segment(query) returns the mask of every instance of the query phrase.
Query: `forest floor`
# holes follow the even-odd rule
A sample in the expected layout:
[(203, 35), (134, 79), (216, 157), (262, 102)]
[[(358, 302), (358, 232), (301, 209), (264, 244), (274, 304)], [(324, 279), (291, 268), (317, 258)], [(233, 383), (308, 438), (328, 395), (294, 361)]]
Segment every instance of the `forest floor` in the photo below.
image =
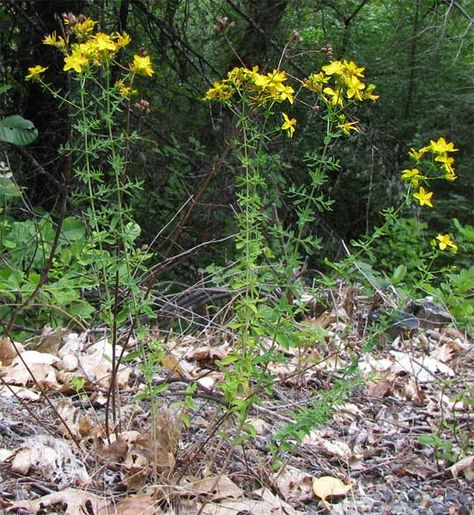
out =
[[(342, 288), (327, 308), (314, 313), (302, 323), (318, 328), (322, 337), (310, 348), (297, 352), (280, 349), (280, 358), (268, 368), (277, 380), (273, 392), (262, 394), (262, 401), (251, 410), (248, 420), (255, 435), (244, 440), (235, 417), (230, 416), (217, 386), (223, 377), (217, 362), (228, 354), (231, 345), (219, 332), (208, 328), (197, 335), (167, 337), (167, 353), (144, 354), (140, 352), (146, 342), (132, 341), (126, 363), (118, 369), (116, 394), (110, 397), (111, 345), (97, 330), (78, 334), (65, 330), (44, 334), (33, 350), (5, 339), (0, 341), (1, 378), (0, 407), (0, 513), (136, 514), (154, 513), (220, 515), (321, 513), (342, 514), (429, 514), (466, 515), (474, 512), (474, 346), (468, 336), (443, 319), (443, 312), (428, 302), (414, 315), (403, 314), (374, 334), (367, 322), (376, 302)], [(298, 432), (309, 421), (321, 423), (297, 442)], [(277, 456), (269, 450), (277, 447), (279, 433), (290, 435)]]

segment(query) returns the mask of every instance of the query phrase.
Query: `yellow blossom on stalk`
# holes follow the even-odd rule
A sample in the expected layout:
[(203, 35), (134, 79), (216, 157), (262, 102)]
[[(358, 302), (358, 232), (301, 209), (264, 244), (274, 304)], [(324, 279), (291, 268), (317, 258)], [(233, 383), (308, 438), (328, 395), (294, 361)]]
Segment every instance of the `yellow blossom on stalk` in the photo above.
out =
[(355, 122), (345, 122), (337, 126), (342, 130), (344, 134), (349, 135), (350, 135), (350, 131), (353, 131), (358, 133), (360, 132), (360, 128), (357, 121), (353, 121)]
[(458, 246), (456, 245), (448, 234), (439, 234), (433, 242), (436, 245), (438, 245), (439, 249), (443, 251), (446, 250), (450, 250), (453, 252), (457, 252), (458, 250)]
[(55, 31), (50, 35), (48, 35), (43, 38), (43, 44), (53, 46), (58, 49), (62, 51), (66, 49), (67, 45), (66, 41), (61, 37), (58, 38), (56, 33)]
[(206, 100), (219, 100), (223, 101), (227, 100), (233, 96), (234, 92), (233, 88), (230, 85), (223, 82), (214, 82), (212, 88), (208, 89), (204, 98)]
[(294, 103), (294, 89), (290, 86), (284, 86), (283, 84), (279, 84), (275, 89), (276, 89), (276, 99), (281, 102), (287, 100), (292, 104)]
[(116, 45), (109, 34), (98, 32), (91, 38), (90, 43), (95, 47), (96, 51), (105, 53), (106, 52), (116, 52)]
[(418, 200), (420, 206), (426, 205), (429, 207), (433, 207), (431, 200), (433, 194), (434, 193), (426, 191), (422, 186), (420, 186), (419, 191), (413, 194), (413, 197)]
[(73, 27), (73, 31), (79, 36), (84, 36), (90, 33), (94, 28), (97, 22), (89, 18), (86, 18), (82, 21), (80, 21), (76, 23)]
[(406, 169), (402, 171), (402, 175), (401, 176), (402, 180), (410, 181), (410, 182), (413, 186), (417, 187), (419, 183), (421, 180), (425, 180), (427, 177), (423, 176), (420, 171), (419, 169), (415, 168), (411, 169)]
[(363, 100), (361, 91), (365, 88), (365, 84), (360, 81), (357, 77), (352, 75), (353, 76), (346, 76), (344, 79), (345, 85), (346, 83), (347, 89), (346, 94), (349, 99), (354, 98), (361, 101)]
[(442, 163), (445, 172), (444, 177), (446, 180), (453, 181), (457, 179), (453, 166), (454, 162), (454, 158), (451, 157), (446, 154), (443, 154), (435, 157), (435, 161)]
[(284, 120), (284, 122), (281, 127), (281, 129), (287, 131), (287, 137), (292, 138), (295, 131), (295, 128), (297, 121), (295, 118), (289, 119), (289, 118), (286, 113), (282, 113), (282, 116)]
[(317, 92), (321, 92), (325, 84), (329, 83), (330, 77), (325, 75), (322, 71), (318, 73), (314, 73), (309, 75), (303, 82), (303, 86), (309, 89)]
[(344, 68), (346, 73), (346, 75), (353, 75), (359, 77), (364, 77), (363, 73), (365, 69), (364, 67), (358, 67), (358, 65), (353, 61), (348, 61), (344, 60), (343, 63)]
[(48, 68), (49, 67), (44, 67), (40, 65), (36, 65), (36, 66), (28, 68), (28, 75), (24, 78), (27, 80), (38, 80), (40, 79), (40, 75), (45, 72)]
[(342, 92), (339, 88), (337, 91), (329, 87), (325, 87), (327, 88), (324, 88), (323, 93), (329, 97), (329, 101), (332, 105), (336, 106), (338, 105), (342, 107), (344, 106), (344, 104), (342, 96)]
[(240, 86), (249, 79), (254, 80), (258, 74), (259, 66), (254, 66), (251, 70), (247, 68), (243, 67), (235, 67), (230, 71), (228, 72), (227, 76), (227, 80), (231, 83), (238, 87)]
[(362, 95), (362, 99), (365, 100), (371, 100), (375, 102), (379, 97), (379, 95), (377, 95), (373, 94), (374, 91), (376, 87), (375, 84), (368, 84), (366, 89), (365, 90)]
[(137, 93), (138, 93), (138, 91), (134, 89), (133, 89), (131, 85), (128, 86), (124, 84), (123, 80), (118, 80), (115, 84), (115, 86), (118, 90), (122, 97), (129, 97)]
[(132, 67), (131, 65), (130, 71), (134, 74), (139, 74), (144, 75), (150, 77), (154, 74), (154, 72), (151, 65), (151, 61), (149, 56), (134, 55), (133, 62)]
[(427, 148), (436, 154), (444, 154), (448, 152), (455, 152), (459, 150), (455, 148), (453, 142), (447, 142), (444, 137), (440, 137), (437, 141), (430, 140), (430, 144)]
[(416, 161), (419, 161), (425, 155), (426, 151), (426, 150), (423, 149), (417, 150), (413, 148), (410, 148), (410, 150), (408, 154), (408, 156)]
[(73, 69), (78, 73), (82, 73), (87, 66), (88, 66), (89, 62), (88, 58), (81, 53), (76, 51), (70, 55), (65, 57), (63, 70), (66, 71)]
[(115, 46), (117, 50), (122, 48), (126, 46), (131, 43), (131, 37), (125, 32), (121, 34), (120, 33), (116, 33), (115, 38)]
[(344, 64), (340, 61), (333, 61), (328, 65), (326, 65), (322, 67), (322, 69), (325, 73), (327, 75), (343, 75), (345, 71), (345, 69)]

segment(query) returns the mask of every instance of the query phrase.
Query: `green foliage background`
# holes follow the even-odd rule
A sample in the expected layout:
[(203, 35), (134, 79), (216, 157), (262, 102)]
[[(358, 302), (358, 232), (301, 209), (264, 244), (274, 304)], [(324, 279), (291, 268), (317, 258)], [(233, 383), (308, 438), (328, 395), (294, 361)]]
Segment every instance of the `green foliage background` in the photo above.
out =
[[(177, 254), (200, 244), (227, 237), (234, 232), (232, 214), (235, 203), (233, 157), (225, 152), (233, 133), (233, 119), (225, 109), (201, 101), (205, 90), (234, 66), (243, 64), (271, 70), (281, 63), (289, 73), (304, 77), (326, 63), (329, 58), (353, 59), (366, 68), (369, 79), (377, 85), (380, 101), (360, 112), (362, 134), (336, 144), (342, 170), (331, 176), (326, 191), (335, 201), (331, 212), (318, 215), (312, 232), (324, 238), (325, 246), (314, 265), (321, 266), (324, 256), (342, 256), (341, 239), (346, 241), (363, 236), (381, 221), (379, 211), (397, 203), (402, 193), (400, 170), (407, 166), (406, 155), (410, 146), (418, 147), (442, 135), (461, 148), (456, 158), (459, 181), (444, 185), (437, 193), (436, 211), (406, 213), (413, 220), (399, 230), (398, 248), (383, 248), (372, 258), (377, 267), (391, 274), (401, 258), (415, 265), (417, 243), (412, 234), (423, 235), (423, 224), (428, 223), (442, 232), (455, 217), (463, 227), (474, 222), (472, 209), (474, 178), (472, 95), (474, 1), (468, 0), (453, 3), (434, 0), (398, 1), (341, 0), (337, 2), (304, 0), (168, 0), (160, 2), (141, 0), (5, 1), (0, 8), (1, 40), (0, 84), (13, 86), (0, 97), (0, 119), (16, 113), (35, 123), (40, 137), (30, 146), (18, 150), (4, 145), (16, 180), (25, 191), (34, 207), (54, 214), (65, 166), (57, 151), (68, 139), (69, 130), (64, 107), (45, 95), (35, 84), (23, 81), (28, 67), (40, 63), (49, 67), (48, 78), (54, 86), (68, 88), (59, 58), (40, 42), (44, 35), (58, 29), (57, 16), (64, 12), (83, 13), (99, 21), (102, 31), (126, 31), (132, 36), (133, 46), (125, 52), (138, 52), (147, 48), (157, 73), (140, 82), (141, 98), (149, 102), (149, 109), (134, 108), (131, 123), (145, 140), (132, 148), (129, 175), (144, 182), (143, 194), (134, 199), (144, 242), (153, 241), (152, 248), (160, 255)], [(321, 144), (321, 120), (308, 106), (295, 105), (293, 114), (301, 128), (290, 145), (268, 143), (268, 170), (274, 179), (274, 202), (281, 220), (290, 224), (294, 217), (283, 192), (287, 186), (305, 181), (304, 155)], [(168, 274), (194, 280), (198, 269), (215, 262), (225, 263), (232, 258), (232, 243), (228, 240), (217, 245), (205, 245), (168, 267)], [(272, 173), (283, 164), (284, 174)], [(453, 224), (450, 229), (456, 237), (458, 231)], [(460, 255), (465, 267), (469, 258)], [(188, 215), (188, 205), (196, 200)]]

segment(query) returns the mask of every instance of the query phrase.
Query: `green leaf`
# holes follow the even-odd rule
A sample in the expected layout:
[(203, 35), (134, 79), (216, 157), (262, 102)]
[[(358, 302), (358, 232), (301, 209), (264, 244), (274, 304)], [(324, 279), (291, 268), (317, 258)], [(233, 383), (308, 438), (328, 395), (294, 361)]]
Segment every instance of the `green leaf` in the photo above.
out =
[(0, 176), (0, 198), (9, 197), (21, 197), (21, 190), (10, 177)]
[(0, 120), (0, 141), (1, 141), (21, 146), (27, 145), (33, 142), (38, 136), (38, 132), (33, 123), (18, 115), (13, 115)]
[(12, 85), (6, 84), (0, 86), (0, 95), (8, 91), (12, 88)]
[(84, 223), (80, 220), (76, 218), (72, 217), (67, 217), (64, 221), (62, 229), (62, 233), (63, 237), (69, 241), (75, 241), (84, 238), (85, 234), (85, 227)]
[(401, 264), (395, 270), (392, 275), (391, 279), (391, 283), (395, 285), (396, 284), (402, 281), (405, 277), (407, 272), (407, 268), (405, 265)]

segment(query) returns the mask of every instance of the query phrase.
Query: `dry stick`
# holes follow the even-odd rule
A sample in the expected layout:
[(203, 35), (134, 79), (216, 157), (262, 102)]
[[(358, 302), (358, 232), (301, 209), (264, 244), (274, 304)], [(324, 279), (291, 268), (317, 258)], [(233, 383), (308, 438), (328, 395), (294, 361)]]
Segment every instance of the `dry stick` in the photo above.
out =
[(105, 410), (105, 422), (106, 434), (110, 444), (110, 439), (109, 417), (110, 405), (112, 405), (112, 415), (114, 427), (114, 431), (116, 432), (116, 437), (121, 432), (120, 427), (117, 427), (117, 416), (116, 409), (117, 393), (116, 389), (117, 385), (117, 378), (119, 362), (116, 363), (117, 328), (117, 317), (119, 298), (119, 288), (120, 284), (119, 279), (119, 274), (117, 269), (115, 280), (115, 285), (112, 326), (112, 364), (110, 388), (108, 389), (107, 400)]

